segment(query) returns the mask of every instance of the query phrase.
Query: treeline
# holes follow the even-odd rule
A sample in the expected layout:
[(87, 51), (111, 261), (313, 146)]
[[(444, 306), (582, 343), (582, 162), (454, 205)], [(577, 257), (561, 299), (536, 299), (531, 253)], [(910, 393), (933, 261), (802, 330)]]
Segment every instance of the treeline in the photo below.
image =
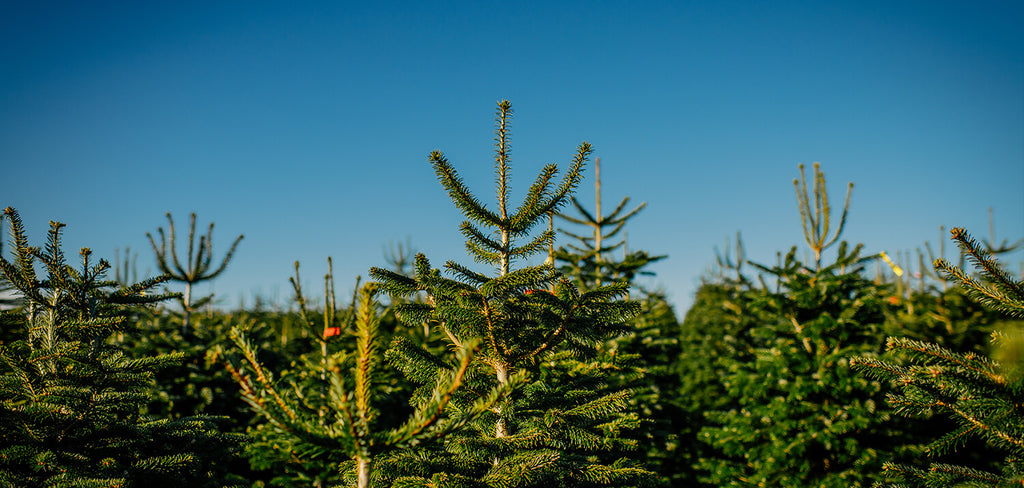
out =
[(61, 245), (62, 224), (53, 223), (43, 246), (32, 246), (15, 209), (5, 210), (11, 248), (0, 260), (0, 326), (0, 486), (547, 487), (619, 486), (1019, 486), (1024, 480), (1024, 379), (1024, 284), (995, 261), (1021, 243), (976, 242), (961, 228), (951, 234), (960, 251), (951, 265), (941, 249), (933, 266), (918, 265), (915, 277), (903, 270), (911, 263), (840, 240), (851, 200), (832, 212), (824, 175), (816, 164), (809, 185), (803, 167), (794, 183), (807, 247), (780, 251), (776, 263), (749, 263), (739, 237), (706, 275), (682, 321), (662, 294), (635, 283), (661, 255), (628, 248), (624, 228), (645, 207), (625, 200), (603, 212), (598, 171), (593, 208), (574, 197), (592, 148), (582, 142), (567, 169), (545, 166), (518, 205), (508, 200), (510, 104), (501, 101), (496, 114), (495, 202), (484, 205), (440, 152), (429, 156), (439, 182), (467, 219), (460, 227), (472, 262), (436, 264), (402, 247), (349, 297), (336, 297), (331, 271), (313, 294), (302, 289), (298, 262), (292, 282), (296, 300), (291, 310), (200, 311), (208, 297), (192, 297), (192, 285), (224, 272), (241, 235), (215, 266), (212, 231), (197, 235), (194, 214), (183, 246), (171, 217), (151, 242), (163, 276), (132, 283), (120, 263), (111, 280), (111, 264), (83, 248), (77, 261), (66, 257)]

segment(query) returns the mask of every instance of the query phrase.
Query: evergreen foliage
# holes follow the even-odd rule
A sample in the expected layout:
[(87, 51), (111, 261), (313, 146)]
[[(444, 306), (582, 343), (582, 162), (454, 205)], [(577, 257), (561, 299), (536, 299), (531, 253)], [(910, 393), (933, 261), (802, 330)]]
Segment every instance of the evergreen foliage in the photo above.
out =
[(707, 414), (708, 424), (699, 432), (702, 439), (722, 454), (701, 460), (700, 465), (707, 473), (704, 481), (716, 486), (868, 486), (871, 479), (870, 468), (880, 464), (880, 455), (901, 444), (883, 423), (888, 414), (876, 411), (882, 406), (879, 383), (851, 374), (847, 358), (851, 354), (878, 353), (878, 339), (885, 316), (884, 286), (878, 286), (862, 277), (864, 259), (857, 248), (851, 251), (841, 245), (836, 262), (815, 270), (795, 260), (791, 251), (781, 266), (761, 269), (779, 283), (780, 291), (750, 290), (741, 294), (742, 306), (739, 316), (752, 315), (753, 325), (736, 316), (728, 323), (748, 325), (738, 340), (735, 336), (722, 348), (738, 348), (738, 354), (717, 358), (718, 379), (729, 404)]
[[(632, 390), (630, 410), (640, 413), (644, 422), (631, 434), (639, 439), (638, 450), (628, 454), (669, 480), (681, 464), (683, 453), (678, 449), (677, 438), (683, 416), (679, 404), (682, 400), (678, 395), (680, 383), (677, 360), (679, 355), (679, 324), (672, 307), (661, 293), (640, 288), (634, 280), (641, 275), (650, 276), (654, 273), (645, 269), (650, 263), (663, 259), (667, 256), (653, 256), (642, 250), (629, 251), (626, 247), (626, 224), (645, 207), (645, 202), (626, 212), (630, 198), (626, 197), (607, 215), (601, 214), (602, 188), (600, 158), (596, 158), (594, 187), (595, 197), (594, 212), (588, 211), (573, 195), (570, 200), (578, 215), (556, 214), (562, 219), (590, 230), (589, 236), (559, 227), (558, 231), (576, 241), (554, 250), (551, 256), (559, 271), (581, 289), (593, 289), (607, 283), (622, 282), (642, 292), (632, 295), (641, 306), (641, 312), (630, 321), (628, 330), (599, 346), (597, 360), (615, 366), (601, 371), (611, 389)], [(608, 240), (621, 234), (621, 239), (613, 243)]]
[(212, 234), (214, 225), (211, 221), (206, 235), (200, 235), (198, 244), (195, 239), (196, 217), (194, 211), (190, 216), (190, 223), (186, 258), (183, 264), (179, 259), (177, 251), (176, 232), (172, 216), (169, 211), (166, 215), (169, 225), (168, 235), (161, 226), (157, 229), (161, 240), (159, 248), (150, 232), (146, 234), (155, 255), (159, 269), (172, 280), (185, 283), (185, 293), (177, 297), (185, 313), (182, 329), (183, 333), (188, 331), (192, 312), (212, 300), (212, 295), (195, 299), (191, 296), (193, 284), (213, 279), (225, 270), (237, 246), (245, 235), (239, 235), (232, 244), (220, 265), (211, 271), (213, 254), (212, 247)]
[(740, 363), (752, 360), (753, 340), (750, 333), (757, 327), (760, 317), (752, 312), (753, 303), (763, 292), (763, 288), (753, 288), (744, 275), (740, 274), (735, 279), (724, 273), (706, 280), (697, 290), (691, 306), (683, 320), (679, 337), (681, 348), (678, 362), (680, 382), (677, 395), (683, 412), (677, 422), (678, 449), (680, 460), (675, 469), (676, 486), (700, 486), (697, 465), (699, 460), (715, 456), (715, 451), (710, 445), (701, 441), (698, 434), (706, 423), (705, 412), (731, 409), (737, 404), (737, 397), (724, 386), (725, 377), (731, 372), (724, 367), (724, 358)]
[[(553, 251), (553, 258), (560, 264), (559, 269), (563, 274), (574, 279), (582, 289), (590, 289), (606, 282), (626, 281), (636, 286), (633, 282), (636, 275), (649, 275), (653, 273), (642, 269), (651, 263), (665, 258), (667, 256), (652, 256), (641, 250), (629, 252), (624, 230), (626, 223), (646, 207), (646, 201), (626, 212), (631, 197), (624, 197), (612, 212), (602, 215), (601, 197), (600, 157), (595, 159), (595, 206), (593, 212), (588, 211), (574, 196), (570, 196), (570, 201), (579, 216), (557, 213), (558, 217), (571, 223), (583, 226), (591, 230), (591, 235), (585, 235), (561, 228), (557, 230), (576, 241)], [(621, 249), (622, 259), (616, 259), (610, 255)], [(618, 236), (623, 233), (622, 239), (612, 243), (606, 241)]]
[[(104, 259), (93, 265), (89, 248), (82, 249), (80, 269), (67, 264), (61, 246), (61, 223), (52, 222), (45, 247), (31, 247), (16, 210), (6, 208), (14, 248), (11, 262), (0, 255), (0, 271), (25, 298), (24, 308), (1, 313), (1, 326), (28, 332), (18, 341), (0, 344), (0, 486), (20, 487), (37, 486), (222, 486), (228, 482), (217, 462), (229, 458), (241, 439), (218, 431), (218, 418), (192, 417), (173, 420), (150, 417), (141, 413), (154, 371), (181, 359), (174, 354), (130, 358), (119, 345), (108, 339), (116, 331), (132, 334), (129, 318), (133, 307), (163, 301), (174, 295), (149, 294), (150, 289), (168, 280), (164, 276), (123, 287), (102, 278), (110, 266)], [(36, 270), (37, 263), (43, 267), (43, 276)]]
[(844, 206), (836, 234), (831, 234), (831, 213), (823, 175), (816, 164), (814, 191), (809, 191), (802, 175), (795, 183), (806, 242), (814, 253), (814, 263), (807, 265), (797, 259), (795, 246), (774, 267), (753, 263), (761, 275), (756, 283), (739, 273), (739, 264), (726, 258), (721, 262), (738, 273), (733, 279), (724, 268), (721, 282), (706, 283), (699, 292), (696, 306), (708, 315), (689, 313), (684, 324), (686, 344), (683, 360), (697, 369), (692, 373), (684, 372), (684, 390), (696, 398), (688, 409), (695, 414), (707, 408), (706, 421), (697, 436), (713, 450), (701, 452), (696, 464), (703, 473), (701, 481), (712, 486), (806, 486), (839, 487), (868, 486), (873, 478), (870, 468), (881, 465), (881, 455), (901, 445), (898, 434), (886, 425), (879, 383), (851, 373), (848, 356), (879, 352), (889, 287), (863, 277), (864, 265), (874, 258), (861, 256), (861, 246), (850, 247), (841, 241), (834, 262), (822, 262), (822, 251), (838, 241), (848, 208)]
[[(300, 368), (305, 375), (292, 373), (290, 379), (314, 379), (314, 381), (291, 382), (287, 389), (258, 360), (257, 351), (242, 328), (232, 329), (232, 338), (244, 358), (244, 366), (227, 365), (241, 387), (243, 397), (268, 423), (258, 433), (258, 450), (277, 445), (277, 456), (295, 459), (303, 464), (326, 466), (312, 476), (315, 486), (343, 481), (348, 470), (359, 488), (370, 487), (374, 457), (391, 451), (437, 441), (488, 411), (516, 382), (502, 388), (496, 388), (460, 412), (446, 412), (445, 407), (462, 384), (477, 344), (470, 341), (457, 351), (450, 362), (451, 368), (437, 375), (423, 402), (406, 419), (395, 425), (386, 425), (393, 415), (381, 415), (376, 400), (381, 393), (378, 382), (383, 355), (380, 328), (379, 307), (374, 297), (377, 292), (377, 284), (368, 284), (359, 289), (357, 302), (351, 308), (356, 346), (355, 356), (346, 351), (328, 354), (328, 341), (341, 333), (341, 325), (334, 310), (333, 277), (329, 272), (326, 282), (322, 346), (319, 362), (306, 358)], [(304, 318), (311, 324), (297, 275), (293, 282)], [(299, 466), (299, 470), (310, 472), (309, 466)], [(450, 363), (442, 358), (431, 358), (437, 362)], [(267, 452), (263, 452), (260, 461), (268, 459)]]
[[(18, 297), (14, 288), (6, 278), (0, 273), (0, 310), (9, 309), (18, 306), (21, 302)], [(3, 240), (0, 238), (0, 256), (3, 256)], [(0, 214), (0, 228), (2, 228), (4, 214)], [(7, 335), (0, 335), (0, 342), (4, 342), (2, 339)]]
[[(890, 337), (886, 348), (906, 361), (885, 360), (870, 356), (854, 357), (855, 364), (868, 375), (887, 381), (899, 392), (888, 394), (888, 400), (899, 414), (914, 417), (942, 414), (956, 421), (955, 428), (927, 446), (926, 451), (931, 457), (942, 457), (952, 453), (972, 439), (980, 439), (1006, 456), (995, 471), (984, 466), (933, 462), (927, 469), (891, 462), (884, 465), (893, 487), (928, 487), (939, 486), (990, 487), (1021, 486), (1024, 482), (1024, 412), (1020, 409), (1024, 401), (1024, 368), (1024, 336), (1021, 322), (992, 334), (993, 352), (991, 359), (974, 352), (960, 353), (934, 343), (914, 339)], [(980, 277), (974, 277), (943, 259), (936, 260), (935, 265), (947, 278), (960, 284), (972, 299), (1017, 319), (1024, 318), (1024, 284), (1002, 268), (994, 258), (991, 251), (983, 247), (962, 229), (953, 228), (952, 237), (980, 272)]]
[[(592, 361), (601, 345), (627, 328), (623, 325), (640, 311), (638, 303), (621, 300), (628, 291), (628, 283), (614, 283), (583, 290), (558, 273), (551, 263), (516, 266), (552, 247), (555, 234), (551, 228), (531, 236), (532, 230), (565, 204), (581, 178), (581, 170), (592, 148), (585, 142), (580, 145), (569, 168), (557, 186), (554, 181), (558, 171), (556, 165), (545, 165), (518, 208), (510, 212), (508, 126), (512, 113), (510, 103), (504, 100), (497, 105), (495, 162), (497, 205), (492, 211), (473, 195), (441, 152), (433, 152), (429, 159), (440, 182), (467, 220), (459, 227), (466, 239), (466, 248), (475, 261), (492, 266), (493, 273), (479, 272), (449, 260), (444, 269), (454, 278), (446, 278), (421, 254), (416, 257), (413, 277), (378, 268), (371, 269), (371, 274), (392, 297), (406, 297), (423, 291), (426, 302), (399, 302), (394, 306), (397, 317), (411, 327), (436, 329), (449, 347), (461, 348), (468, 343), (478, 343), (480, 348), (465, 377), (465, 384), (447, 406), (448, 411), (462, 412), (496, 386), (513, 390), (487, 413), (439, 445), (401, 452), (389, 459), (389, 471), (395, 486), (508, 487), (560, 486), (638, 486), (652, 480), (652, 475), (619, 455), (636, 444), (623, 434), (638, 425), (637, 414), (628, 411), (630, 391), (611, 389), (603, 370), (614, 365)], [(412, 380), (428, 387), (439, 374), (451, 374), (451, 367), (429, 359), (420, 348), (409, 344), (389, 349), (386, 357)], [(526, 384), (518, 388), (511, 384), (513, 377), (523, 377)], [(423, 404), (424, 396), (415, 397), (414, 404)]]

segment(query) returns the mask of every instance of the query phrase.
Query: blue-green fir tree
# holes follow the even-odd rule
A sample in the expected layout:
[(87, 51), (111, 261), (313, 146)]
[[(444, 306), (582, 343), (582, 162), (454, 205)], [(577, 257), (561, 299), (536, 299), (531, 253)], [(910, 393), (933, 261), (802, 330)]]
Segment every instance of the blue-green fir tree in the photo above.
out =
[[(605, 367), (594, 359), (600, 346), (626, 329), (625, 323), (639, 312), (639, 303), (623, 300), (629, 285), (620, 281), (584, 290), (559, 274), (550, 262), (530, 266), (529, 258), (547, 252), (556, 236), (552, 229), (534, 232), (565, 204), (581, 178), (581, 172), (592, 148), (582, 142), (561, 180), (556, 183), (557, 165), (545, 165), (517, 208), (511, 209), (508, 131), (512, 113), (509, 101), (498, 104), (495, 143), (496, 206), (485, 206), (468, 188), (442, 153), (433, 151), (429, 160), (445, 190), (467, 219), (460, 228), (472, 259), (491, 268), (482, 272), (450, 260), (444, 266), (447, 277), (421, 254), (417, 255), (413, 277), (374, 267), (371, 274), (391, 296), (404, 297), (423, 292), (427, 300), (395, 304), (396, 316), (412, 328), (432, 327), (449, 347), (459, 348), (470, 341), (480, 344), (464, 383), (446, 408), (454, 412), (463, 411), (481, 395), (521, 374), (525, 381), (486, 414), (442, 442), (399, 453), (388, 461), (394, 486), (427, 487), (640, 486), (653, 479), (652, 474), (622, 456), (637, 445), (623, 433), (637, 427), (637, 415), (629, 410), (630, 391), (613, 389), (599, 373)], [(451, 367), (431, 359), (422, 348), (409, 343), (389, 349), (386, 356), (412, 380), (428, 387)], [(561, 358), (580, 358), (579, 368), (565, 372)]]
[(190, 417), (171, 420), (142, 415), (154, 371), (181, 358), (176, 354), (131, 358), (111, 337), (115, 331), (132, 334), (131, 308), (171, 298), (148, 291), (167, 280), (164, 276), (123, 287), (103, 278), (110, 266), (104, 259), (93, 263), (90, 249), (81, 249), (81, 266), (68, 265), (61, 247), (62, 223), (52, 222), (44, 247), (31, 247), (17, 212), (10, 208), (4, 210), (10, 226), (13, 245), (11, 261), (0, 255), (0, 271), (25, 299), (24, 307), (0, 314), (0, 326), (25, 331), (21, 339), (0, 345), (0, 487), (100, 487), (221, 486), (231, 484), (218, 465), (232, 456), (242, 438), (220, 433), (216, 418)]

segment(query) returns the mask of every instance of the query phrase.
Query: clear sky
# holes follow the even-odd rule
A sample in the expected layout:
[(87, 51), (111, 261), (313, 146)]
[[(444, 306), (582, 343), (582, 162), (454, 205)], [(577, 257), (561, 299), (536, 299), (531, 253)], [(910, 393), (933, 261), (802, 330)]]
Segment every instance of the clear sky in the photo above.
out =
[[(496, 101), (509, 98), (516, 112), (512, 128), (513, 193), (519, 196), (546, 162), (567, 165), (578, 143), (587, 140), (601, 159), (605, 208), (627, 195), (649, 205), (628, 229), (630, 246), (667, 256), (648, 285), (663, 287), (683, 313), (701, 276), (727, 238), (742, 230), (749, 258), (763, 262), (803, 241), (792, 184), (799, 163), (822, 162), (835, 202), (841, 202), (847, 181), (856, 183), (845, 239), (893, 254), (940, 241), (939, 226), (965, 226), (979, 237), (988, 236), (987, 208), (994, 207), (997, 239), (1024, 237), (1024, 1), (724, 1), (208, 2), (40, 2), (0, 2), (0, 205), (18, 208), (34, 243), (42, 244), (49, 219), (65, 221), (68, 249), (86, 246), (111, 259), (116, 248), (137, 251), (139, 272), (156, 272), (146, 234), (166, 225), (165, 212), (171, 211), (182, 228), (194, 210), (202, 226), (215, 221), (214, 250), (218, 259), (240, 232), (246, 235), (229, 268), (212, 286), (227, 306), (259, 295), (285, 304), (294, 260), (301, 260), (308, 291), (319, 290), (327, 256), (334, 257), (339, 292), (350, 290), (355, 276), (384, 263), (383, 247), (408, 239), (438, 267), (450, 258), (472, 265), (463, 250), (456, 212), (426, 162), (430, 150), (442, 150), (485, 202), (493, 198), (493, 119)], [(593, 202), (592, 171), (578, 197)]]

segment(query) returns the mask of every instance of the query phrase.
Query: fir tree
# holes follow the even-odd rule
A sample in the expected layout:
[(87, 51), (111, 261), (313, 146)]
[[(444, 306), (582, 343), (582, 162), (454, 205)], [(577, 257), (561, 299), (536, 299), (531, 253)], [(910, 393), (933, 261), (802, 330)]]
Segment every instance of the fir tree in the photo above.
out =
[(754, 303), (768, 287), (756, 287), (742, 272), (744, 258), (742, 242), (738, 235), (736, 247), (726, 246), (724, 254), (716, 253), (717, 268), (703, 278), (703, 282), (694, 295), (693, 303), (683, 319), (679, 339), (681, 350), (678, 361), (679, 387), (676, 394), (683, 412), (677, 422), (679, 460), (674, 477), (680, 486), (714, 486), (699, 484), (698, 461), (715, 457), (715, 451), (710, 445), (701, 441), (697, 435), (706, 423), (705, 414), (710, 411), (728, 410), (738, 405), (736, 392), (728, 390), (725, 381), (731, 373), (724, 365), (753, 361), (753, 351), (757, 344), (751, 333), (757, 329), (761, 317), (751, 311), (755, 309)]
[[(805, 264), (797, 259), (795, 246), (776, 266), (754, 265), (769, 279), (756, 285), (748, 279), (739, 279), (723, 291), (724, 334), (715, 348), (726, 354), (713, 358), (715, 371), (707, 380), (719, 383), (704, 395), (719, 389), (727, 400), (706, 415), (707, 421), (699, 437), (717, 452), (699, 460), (704, 482), (714, 486), (799, 486), (836, 487), (868, 486), (874, 477), (870, 469), (881, 464), (882, 455), (900, 444), (886, 419), (879, 383), (851, 373), (848, 356), (879, 351), (885, 317), (887, 285), (873, 283), (862, 275), (865, 264), (875, 257), (861, 255), (861, 246), (851, 247), (838, 240), (848, 208), (844, 206), (839, 226), (832, 228), (824, 175), (815, 164), (814, 189), (809, 191), (802, 174), (795, 184), (806, 240), (813, 253), (813, 263)], [(823, 251), (836, 242), (840, 244), (833, 263), (823, 259)], [(713, 354), (718, 351), (697, 349), (694, 354)]]
[[(151, 418), (140, 414), (154, 370), (181, 359), (177, 354), (132, 358), (108, 338), (116, 331), (131, 333), (129, 319), (131, 307), (165, 300), (171, 296), (146, 293), (166, 280), (165, 276), (122, 287), (102, 278), (110, 266), (104, 259), (92, 264), (90, 249), (82, 249), (80, 269), (67, 264), (61, 246), (61, 223), (51, 222), (47, 243), (42, 249), (30, 246), (21, 221), (14, 209), (5, 209), (14, 246), (12, 262), (0, 255), (1, 272), (27, 300), (24, 309), (1, 314), (2, 326), (27, 330), (26, 338), (0, 346), (0, 486), (22, 487), (47, 486), (109, 487), (120, 486), (220, 486), (225, 483), (217, 463), (227, 458), (241, 439), (218, 432), (215, 418), (193, 417), (174, 420)], [(37, 274), (36, 263), (42, 265), (45, 275)]]
[[(0, 310), (9, 309), (18, 306), (21, 302), (16, 294), (14, 287), (10, 283), (1, 273), (0, 276)], [(0, 256), (3, 256), (3, 240), (0, 238)], [(0, 227), (2, 227), (4, 214), (0, 214)], [(0, 335), (0, 342), (6, 342), (2, 340), (7, 335)]]
[[(994, 352), (992, 359), (973, 352), (960, 353), (934, 343), (914, 339), (890, 337), (886, 348), (906, 361), (885, 360), (870, 356), (854, 357), (854, 363), (868, 375), (888, 381), (898, 392), (888, 394), (888, 400), (900, 414), (913, 417), (926, 417), (938, 413), (956, 420), (956, 428), (928, 445), (926, 451), (930, 457), (947, 456), (972, 439), (981, 439), (990, 446), (1004, 453), (1005, 458), (995, 471), (987, 467), (934, 462), (927, 469), (905, 464), (887, 463), (884, 470), (896, 487), (931, 487), (936, 486), (995, 487), (1021, 486), (1024, 482), (1024, 399), (1024, 353), (1024, 335), (1019, 324), (993, 333)], [(952, 237), (980, 272), (980, 278), (971, 277), (961, 268), (939, 258), (934, 264), (947, 278), (960, 284), (971, 298), (993, 309), (1018, 319), (1024, 319), (1024, 284), (1000, 267), (990, 252), (960, 228), (953, 228)]]
[[(631, 197), (624, 197), (616, 207), (609, 214), (602, 214), (600, 158), (595, 158), (595, 206), (593, 212), (588, 211), (574, 196), (570, 196), (570, 201), (579, 216), (557, 213), (558, 217), (571, 223), (583, 226), (592, 232), (589, 236), (561, 228), (557, 229), (577, 242), (558, 248), (553, 253), (553, 258), (560, 264), (559, 269), (563, 274), (576, 280), (581, 289), (590, 289), (609, 282), (625, 281), (632, 284), (636, 275), (650, 275), (654, 273), (642, 269), (651, 263), (665, 258), (667, 256), (652, 256), (641, 250), (629, 252), (624, 230), (626, 223), (646, 207), (646, 201), (626, 212)], [(607, 242), (616, 237), (623, 233), (621, 240), (614, 242)], [(621, 250), (622, 258), (616, 259), (613, 254)]]
[[(383, 412), (377, 408), (387, 391), (380, 388), (382, 353), (379, 307), (375, 299), (377, 284), (366, 284), (357, 291), (357, 299), (349, 310), (353, 329), (349, 329), (337, 320), (333, 297), (333, 277), (330, 271), (325, 279), (325, 312), (323, 316), (323, 333), (319, 358), (303, 357), (296, 373), (289, 373), (287, 384), (278, 381), (259, 361), (257, 348), (248, 340), (245, 329), (238, 327), (232, 330), (232, 338), (245, 361), (243, 365), (226, 364), (241, 387), (243, 397), (268, 424), (257, 431), (258, 447), (252, 452), (263, 462), (274, 457), (295, 459), (306, 466), (296, 468), (307, 473), (314, 487), (346, 480), (361, 488), (371, 487), (374, 459), (389, 452), (439, 440), (487, 411), (519, 380), (515, 377), (507, 387), (494, 389), (461, 412), (446, 411), (445, 407), (462, 384), (477, 344), (469, 341), (450, 360), (433, 357), (434, 361), (452, 366), (441, 373), (425, 391), (427, 399), (406, 418), (395, 423), (393, 412)], [(355, 355), (345, 350), (328, 352), (330, 339), (348, 333), (355, 335)], [(306, 323), (312, 325), (297, 275), (292, 282)]]
[(211, 221), (206, 235), (200, 235), (198, 244), (195, 239), (196, 217), (194, 211), (190, 216), (190, 223), (186, 258), (183, 264), (179, 259), (177, 251), (176, 232), (171, 212), (166, 213), (169, 224), (169, 231), (166, 235), (162, 227), (158, 228), (161, 243), (158, 247), (151, 233), (147, 234), (161, 272), (170, 277), (171, 280), (185, 283), (185, 293), (177, 297), (184, 311), (184, 319), (182, 325), (183, 333), (189, 331), (191, 313), (213, 299), (212, 295), (199, 298), (192, 297), (192, 289), (195, 284), (213, 279), (225, 270), (237, 246), (244, 236), (240, 234), (232, 244), (220, 265), (211, 271), (213, 254), (212, 247), (212, 234), (214, 225)]
[[(450, 260), (444, 267), (454, 278), (444, 277), (422, 254), (417, 255), (414, 276), (410, 277), (375, 267), (370, 273), (391, 296), (404, 297), (422, 291), (428, 297), (426, 303), (398, 303), (395, 307), (398, 318), (412, 327), (430, 326), (438, 330), (449, 345), (458, 348), (473, 340), (481, 345), (461, 390), (446, 408), (461, 412), (477, 397), (497, 386), (507, 386), (514, 374), (529, 376), (527, 385), (517, 388), (486, 415), (438, 447), (404, 452), (389, 461), (395, 486), (508, 487), (560, 486), (636, 486), (650, 480), (650, 473), (632, 465), (617, 454), (636, 445), (622, 434), (637, 425), (636, 415), (627, 412), (630, 392), (609, 390), (606, 380), (593, 373), (603, 366), (581, 362), (573, 371), (564, 371), (560, 357), (593, 358), (599, 345), (625, 330), (623, 323), (638, 313), (638, 303), (619, 300), (629, 291), (626, 283), (608, 284), (584, 291), (559, 275), (550, 262), (533, 266), (519, 264), (551, 247), (555, 234), (551, 228), (532, 236), (533, 229), (564, 205), (581, 178), (581, 171), (592, 147), (582, 142), (560, 184), (553, 183), (559, 169), (553, 164), (545, 166), (516, 210), (509, 209), (509, 160), (508, 127), (512, 114), (510, 103), (502, 100), (497, 109), (495, 168), (498, 205), (492, 211), (473, 195), (441, 152), (433, 152), (429, 158), (438, 178), (452, 200), (468, 219), (459, 227), (466, 239), (466, 248), (475, 261), (492, 266), (492, 273), (479, 272)], [(426, 358), (420, 348), (409, 345), (389, 350), (386, 356), (413, 380), (428, 385), (449, 367)]]
[[(679, 377), (678, 371), (679, 339), (679, 323), (671, 306), (662, 293), (641, 289), (639, 294), (631, 294), (641, 306), (641, 311), (630, 323), (630, 330), (598, 346), (598, 358), (610, 366), (595, 374), (605, 376), (612, 390), (631, 390), (631, 410), (639, 412), (644, 420), (639, 429), (632, 433), (640, 439), (640, 446), (633, 455), (645, 465), (658, 470), (664, 477), (671, 477), (678, 469), (683, 453), (678, 449), (677, 434), (681, 427), (682, 413), (678, 407)], [(572, 195), (570, 199), (577, 216), (558, 212), (557, 217), (590, 231), (589, 235), (558, 227), (558, 231), (576, 241), (553, 251), (551, 256), (556, 267), (577, 286), (585, 290), (616, 282), (628, 284), (632, 290), (640, 288), (634, 280), (640, 276), (650, 276), (654, 273), (645, 269), (649, 264), (667, 257), (662, 255), (654, 256), (643, 250), (627, 250), (626, 225), (647, 206), (643, 203), (627, 211), (630, 198), (626, 197), (608, 214), (602, 214), (602, 188), (600, 158), (595, 158), (594, 210), (590, 211)], [(568, 362), (580, 361), (569, 357)]]

